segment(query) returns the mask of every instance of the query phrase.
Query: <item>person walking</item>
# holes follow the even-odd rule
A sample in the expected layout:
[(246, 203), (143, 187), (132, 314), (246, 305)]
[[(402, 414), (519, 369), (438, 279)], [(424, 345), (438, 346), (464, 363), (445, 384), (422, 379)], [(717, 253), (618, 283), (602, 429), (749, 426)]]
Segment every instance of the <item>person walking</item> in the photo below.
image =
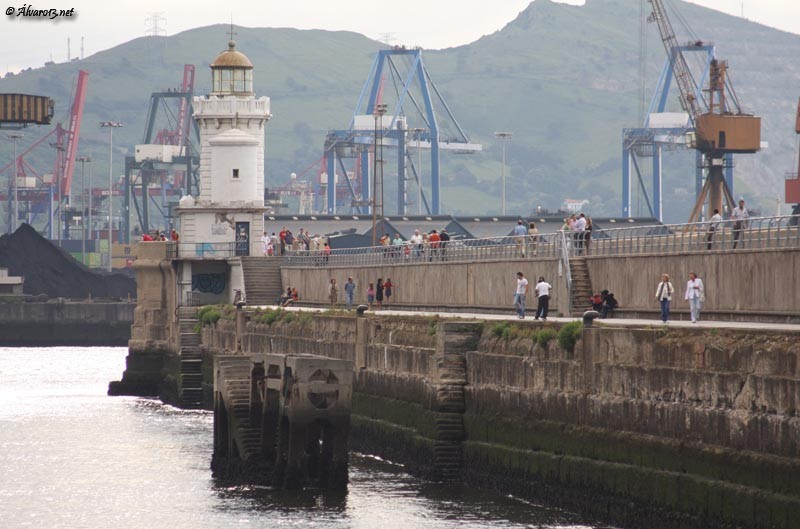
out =
[(372, 304), (374, 303), (375, 299), (375, 291), (374, 284), (370, 282), (367, 291), (368, 310), (372, 310)]
[(538, 301), (535, 319), (539, 319), (546, 320), (549, 308), (550, 292), (552, 286), (546, 282), (544, 277), (540, 276), (535, 287), (535, 291)]
[(384, 297), (384, 284), (382, 278), (378, 278), (375, 290), (375, 298), (377, 309), (381, 309)]
[(414, 252), (413, 253), (414, 258), (419, 258), (422, 252), (423, 248), (423, 238), (420, 233), (420, 229), (416, 229), (409, 241), (411, 244)]
[(734, 221), (733, 226), (733, 248), (736, 249), (742, 232), (747, 226), (747, 220), (749, 217), (749, 213), (745, 206), (745, 202), (743, 199), (738, 202), (738, 207), (733, 209), (731, 215), (731, 219)]
[(527, 232), (527, 244), (529, 249), (528, 254), (530, 256), (534, 256), (537, 252), (537, 248), (538, 238), (539, 232), (534, 222), (530, 222)]
[(439, 235), (440, 237), (440, 253), (442, 261), (446, 261), (446, 251), (447, 245), (450, 240), (450, 237), (446, 229), (444, 227)]
[(354, 294), (356, 289), (356, 285), (353, 281), (352, 277), (348, 277), (347, 281), (344, 287), (346, 298), (346, 306), (348, 310), (352, 309), (353, 302), (354, 298)]
[(388, 306), (391, 298), (393, 294), (393, 288), (394, 286), (389, 277), (383, 284), (384, 290), (384, 305)]
[(525, 258), (525, 237), (527, 234), (527, 230), (523, 222), (520, 218), (513, 230), (513, 234), (515, 237), (516, 248), (519, 253), (521, 257)]
[(576, 254), (580, 256), (583, 252), (586, 225), (587, 221), (584, 213), (580, 213), (580, 214), (576, 219), (573, 225), (573, 230), (575, 231), (576, 249)]
[(335, 278), (331, 278), (329, 288), (329, 298), (331, 306), (331, 309), (335, 308), (336, 303), (338, 299), (338, 289)]
[(696, 323), (699, 320), (702, 303), (705, 299), (704, 288), (703, 281), (693, 272), (691, 272), (686, 286), (685, 299), (689, 301), (691, 319), (692, 323)]
[(586, 217), (586, 223), (584, 233), (584, 252), (587, 257), (590, 253), (590, 249), (592, 238), (593, 227), (593, 223), (591, 217)]
[(661, 277), (661, 280), (656, 291), (656, 299), (660, 302), (661, 310), (661, 318), (663, 323), (667, 324), (669, 320), (670, 308), (670, 304), (674, 290), (668, 274), (664, 273)]
[(710, 250), (712, 249), (713, 239), (716, 231), (717, 231), (722, 220), (719, 209), (714, 209), (714, 214), (709, 220), (708, 230), (707, 235), (707, 249)]
[(528, 280), (524, 277), (522, 272), (517, 272), (516, 276), (517, 282), (514, 299), (514, 305), (519, 319), (525, 319), (525, 299), (529, 289)]
[(262, 233), (261, 241), (263, 249), (263, 253), (264, 257), (269, 255), (268, 250), (271, 243), (271, 240), (266, 231)]

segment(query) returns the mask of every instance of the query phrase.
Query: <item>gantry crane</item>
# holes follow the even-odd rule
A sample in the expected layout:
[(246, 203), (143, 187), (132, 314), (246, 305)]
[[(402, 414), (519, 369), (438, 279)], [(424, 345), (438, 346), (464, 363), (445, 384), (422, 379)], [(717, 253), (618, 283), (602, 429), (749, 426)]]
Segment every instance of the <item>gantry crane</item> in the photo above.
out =
[(672, 72), (679, 89), (681, 107), (686, 111), (695, 130), (695, 136), (692, 147), (702, 154), (703, 165), (707, 172), (705, 183), (691, 213), (689, 222), (699, 221), (707, 197), (710, 211), (716, 209), (723, 210), (723, 200), (727, 201), (729, 208), (734, 208), (734, 201), (723, 175), (724, 159), (727, 155), (735, 153), (756, 153), (760, 148), (760, 117), (743, 113), (727, 73), (727, 61), (712, 58), (709, 67), (709, 87), (700, 91), (687, 64), (661, 0), (648, 0), (652, 8), (652, 12), (648, 20), (656, 22), (670, 63)]
[[(71, 194), (71, 186), (76, 163), (76, 159), (83, 113), (88, 84), (89, 73), (81, 69), (78, 73), (74, 95), (66, 128), (60, 123), (52, 130), (33, 143), (10, 163), (0, 168), (0, 175), (13, 166), (15, 175), (22, 177), (32, 175), (36, 180), (36, 186), (24, 189), (17, 195), (20, 200), (41, 206), (47, 202), (49, 215), (46, 230), (50, 239), (60, 239), (65, 235), (58, 232), (65, 217), (62, 206), (65, 201), (70, 205), (68, 198)], [(28, 154), (41, 145), (47, 146), (46, 141), (55, 134), (55, 141), (48, 144), (56, 150), (54, 170), (52, 175), (39, 174), (27, 160)], [(11, 226), (12, 209), (9, 202), (7, 214), (7, 225)], [(57, 220), (59, 229), (54, 237), (54, 216)], [(8, 201), (12, 199), (9, 185)]]
[[(785, 181), (785, 201), (789, 204), (795, 204), (792, 214), (796, 215), (800, 215), (800, 148), (798, 148), (798, 155), (796, 169), (793, 173), (789, 173)], [(795, 131), (800, 139), (800, 100), (798, 100), (798, 104), (796, 116)]]

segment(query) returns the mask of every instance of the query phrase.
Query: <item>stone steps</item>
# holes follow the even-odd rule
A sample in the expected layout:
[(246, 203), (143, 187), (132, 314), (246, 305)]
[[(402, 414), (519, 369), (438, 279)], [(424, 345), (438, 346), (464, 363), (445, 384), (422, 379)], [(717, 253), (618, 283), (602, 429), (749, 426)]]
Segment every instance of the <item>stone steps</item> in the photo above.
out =
[(242, 257), (241, 260), (245, 286), (245, 294), (248, 305), (264, 305), (273, 304), (283, 291), (280, 269), (283, 260), (278, 258), (250, 257)]

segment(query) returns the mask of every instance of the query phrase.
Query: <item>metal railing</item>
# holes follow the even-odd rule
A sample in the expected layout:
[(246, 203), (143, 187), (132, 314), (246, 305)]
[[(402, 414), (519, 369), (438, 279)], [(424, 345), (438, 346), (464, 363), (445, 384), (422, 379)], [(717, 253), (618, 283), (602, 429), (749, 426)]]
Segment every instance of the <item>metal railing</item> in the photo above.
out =
[(565, 231), (561, 230), (559, 233), (560, 237), (559, 237), (561, 256), (560, 267), (563, 268), (563, 274), (566, 281), (567, 293), (567, 301), (568, 307), (567, 314), (572, 314), (572, 281), (570, 264), (569, 259), (571, 246), (567, 241), (567, 235)]
[(322, 251), (288, 250), (284, 256), (284, 266), (302, 267), (306, 266), (335, 267), (381, 265), (396, 265), (446, 262), (450, 263), (518, 259), (537, 257), (559, 257), (559, 245), (557, 237), (553, 236), (546, 238), (540, 235), (533, 236), (512, 236), (476, 239), (452, 239), (443, 243), (412, 244), (408, 242), (401, 245), (395, 245), (331, 250), (329, 256)]
[(588, 245), (576, 238), (570, 249), (570, 254), (582, 253), (587, 255), (624, 256), (643, 254), (653, 254), (664, 255), (684, 253), (725, 252), (747, 249), (775, 249), (800, 247), (800, 216), (796, 215), (751, 218), (739, 223), (731, 220), (682, 224), (621, 227), (617, 228), (593, 231), (591, 241)]

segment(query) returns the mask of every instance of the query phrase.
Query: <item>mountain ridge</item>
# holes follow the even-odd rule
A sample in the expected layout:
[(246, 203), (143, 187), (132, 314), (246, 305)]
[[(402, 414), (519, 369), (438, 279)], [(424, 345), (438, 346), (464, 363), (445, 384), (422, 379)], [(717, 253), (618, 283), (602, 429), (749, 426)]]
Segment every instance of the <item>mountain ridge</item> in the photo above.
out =
[[(513, 130), (514, 136), (508, 146), (510, 211), (526, 215), (539, 204), (555, 210), (564, 198), (589, 198), (591, 214), (619, 215), (620, 205), (620, 167), (621, 129), (637, 125), (640, 96), (638, 33), (639, 3), (635, 0), (589, 0), (581, 7), (536, 0), (500, 29), (462, 46), (423, 51), (428, 70), (471, 139), (484, 144), (485, 153), (467, 158), (449, 157), (443, 161), (442, 204), (447, 213), (491, 214), (499, 211), (500, 146), (493, 137), (493, 130)], [(282, 28), (237, 28), (237, 46), (255, 63), (255, 93), (271, 97), (274, 117), (267, 127), (266, 180), (269, 188), (286, 184), (289, 173), (298, 171), (320, 157), (326, 130), (346, 127), (379, 43), (355, 32)], [(225, 24), (187, 30), (169, 37), (141, 37), (76, 62), (49, 66), (0, 80), (0, 92), (22, 91), (49, 95), (57, 100), (57, 117), (69, 107), (70, 79), (80, 67), (91, 71), (80, 152), (97, 158), (95, 174), (107, 174), (107, 136), (93, 124), (108, 119), (123, 121), (126, 127), (115, 132), (115, 159), (140, 142), (150, 92), (178, 86), (184, 62), (197, 65), (197, 94), (207, 93), (210, 84), (209, 63), (226, 45)], [(793, 170), (795, 141), (793, 125), (800, 65), (792, 61), (800, 51), (800, 36), (687, 3), (675, 2), (703, 40), (716, 42), (718, 56), (729, 60), (733, 79), (744, 107), (761, 115), (769, 148), (758, 155), (736, 157), (736, 195), (746, 195), (749, 202), (765, 210), (782, 191), (783, 172)], [(665, 209), (671, 222), (685, 221), (694, 191), (694, 156), (685, 152), (677, 156), (665, 155)], [(655, 28), (649, 24), (645, 90), (648, 100), (664, 62), (664, 51)], [(0, 150), (0, 166), (10, 155)], [(640, 214), (643, 200), (635, 195)], [(31, 139), (40, 134), (29, 128)]]

